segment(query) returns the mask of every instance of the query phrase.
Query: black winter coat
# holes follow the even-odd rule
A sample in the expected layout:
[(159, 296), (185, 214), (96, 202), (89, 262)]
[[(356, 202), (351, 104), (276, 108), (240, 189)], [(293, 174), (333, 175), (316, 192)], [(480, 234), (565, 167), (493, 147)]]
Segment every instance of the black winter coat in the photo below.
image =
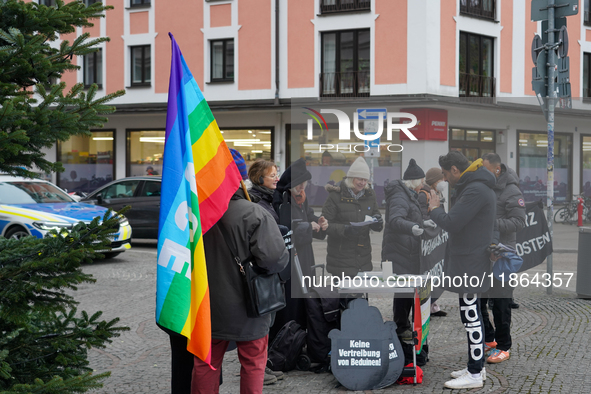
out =
[(222, 217), (203, 237), (207, 266), (211, 308), (212, 338), (225, 340), (248, 341), (262, 338), (268, 334), (272, 318), (270, 314), (262, 317), (254, 318), (247, 317), (240, 271), (219, 229), (221, 224), (230, 236), (242, 261), (253, 256), (256, 264), (271, 273), (280, 272), (288, 263), (289, 255), (278, 227), (271, 215), (259, 206), (246, 200), (242, 189), (238, 189), (230, 201), (226, 212)]
[(412, 227), (416, 225), (423, 227), (423, 220), (417, 194), (404, 185), (403, 180), (395, 180), (387, 184), (385, 188), (386, 202), (385, 224), (384, 235), (382, 245), (382, 261), (392, 261), (393, 272), (397, 274), (420, 274), (420, 269), (419, 259), (421, 238), (412, 234)]
[[(333, 275), (355, 277), (359, 271), (373, 271), (371, 251), (370, 228), (366, 226), (362, 227), (362, 234), (353, 239), (345, 236), (345, 226), (353, 222), (365, 222), (365, 216), (381, 216), (377, 205), (375, 193), (371, 188), (365, 189), (364, 195), (356, 201), (351, 195), (347, 187), (342, 182), (338, 185), (326, 184), (325, 189), (330, 193), (322, 209), (322, 214), (328, 221), (329, 225), (326, 231), (328, 236), (327, 243), (327, 271)], [(375, 231), (381, 231), (381, 227)]]
[[(441, 208), (433, 209), (430, 214), (431, 219), (449, 233), (448, 245), (446, 253), (446, 268), (445, 275), (452, 278), (461, 276), (462, 280), (461, 285), (444, 286), (447, 290), (458, 293), (478, 293), (486, 291), (490, 286), (490, 279), (486, 277), (491, 271), (490, 254), (487, 249), (492, 242), (496, 215), (496, 198), (493, 188), (496, 182), (494, 175), (484, 167), (476, 168), (478, 162), (474, 162), (461, 177), (455, 188), (455, 193), (451, 200), (453, 205), (448, 214)], [(479, 278), (477, 287), (474, 277)], [(469, 285), (472, 277), (474, 287)], [(462, 279), (467, 275), (467, 280)]]
[(516, 244), (516, 233), (525, 226), (525, 222), (526, 212), (524, 198), (519, 187), (519, 179), (516, 173), (512, 169), (508, 168), (503, 164), (501, 164), (501, 174), (497, 180), (494, 190), (497, 198), (496, 213), (496, 228), (498, 232), (498, 242), (515, 248)]
[(253, 186), (248, 192), (250, 197), (251, 197), (251, 201), (259, 205), (272, 215), (278, 225), (279, 223), (279, 217), (272, 204), (273, 199), (273, 195), (267, 194)]

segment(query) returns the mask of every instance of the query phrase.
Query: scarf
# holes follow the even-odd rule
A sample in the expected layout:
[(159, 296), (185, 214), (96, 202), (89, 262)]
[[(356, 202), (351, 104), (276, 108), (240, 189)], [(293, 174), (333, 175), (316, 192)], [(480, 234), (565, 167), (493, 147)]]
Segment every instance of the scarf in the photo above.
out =
[(351, 196), (356, 200), (357, 200), (363, 196), (365, 192), (365, 189), (363, 189), (357, 194), (355, 194), (353, 190), (350, 188), (348, 188), (348, 190)]
[(305, 191), (302, 191), (300, 195), (296, 196), (292, 195), (292, 197), (297, 205), (301, 208), (306, 199), (306, 196)]
[(267, 196), (269, 200), (272, 200), (272, 197), (274, 193), (274, 190), (262, 185), (258, 185), (253, 183), (253, 184), (252, 188), (262, 193), (264, 195), (262, 196)]

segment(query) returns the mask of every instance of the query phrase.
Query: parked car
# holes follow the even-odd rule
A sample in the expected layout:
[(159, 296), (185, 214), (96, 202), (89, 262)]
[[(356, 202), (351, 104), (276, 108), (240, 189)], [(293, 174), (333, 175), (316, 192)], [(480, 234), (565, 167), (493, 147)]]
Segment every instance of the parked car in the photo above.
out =
[[(51, 183), (47, 181), (0, 175), (0, 235), (9, 238), (20, 238), (26, 236), (34, 236), (41, 239), (52, 229), (69, 229), (79, 222), (90, 223), (96, 216), (103, 217), (107, 209), (89, 204), (77, 202), (64, 191)], [(112, 236), (111, 251), (104, 253), (107, 257), (113, 257), (130, 248), (130, 243), (132, 230), (126, 218), (122, 216), (120, 222), (118, 232)]]
[(107, 184), (90, 193), (87, 197), (83, 198), (81, 202), (99, 205), (103, 207), (119, 210), (128, 204), (131, 208), (126, 212), (126, 216), (133, 229), (133, 238), (149, 238), (156, 239), (158, 235), (159, 216), (161, 188), (161, 176), (139, 176), (125, 178), (114, 181)]

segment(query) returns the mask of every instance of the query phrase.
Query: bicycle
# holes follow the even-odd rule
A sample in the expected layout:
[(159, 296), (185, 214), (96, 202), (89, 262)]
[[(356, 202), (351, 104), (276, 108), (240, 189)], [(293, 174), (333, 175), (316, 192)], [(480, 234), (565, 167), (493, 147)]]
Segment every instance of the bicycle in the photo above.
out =
[[(557, 210), (554, 216), (554, 223), (562, 223), (573, 224), (578, 223), (578, 207), (579, 203), (578, 198), (563, 207)], [(587, 221), (591, 220), (591, 210), (589, 207), (591, 202), (591, 198), (584, 196), (580, 196), (584, 199), (583, 212), (583, 220)]]

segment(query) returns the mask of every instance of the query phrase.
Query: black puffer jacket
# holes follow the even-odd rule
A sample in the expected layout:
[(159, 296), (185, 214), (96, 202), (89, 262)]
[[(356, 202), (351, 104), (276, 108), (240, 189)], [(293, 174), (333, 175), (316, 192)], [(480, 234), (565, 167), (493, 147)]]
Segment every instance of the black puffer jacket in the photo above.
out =
[(264, 192), (260, 187), (254, 186), (248, 191), (251, 201), (259, 205), (272, 215), (275, 220), (278, 225), (279, 223), (279, 217), (272, 204), (273, 198), (273, 194), (269, 194)]
[(384, 235), (382, 245), (382, 261), (392, 261), (393, 268), (393, 272), (397, 274), (419, 274), (420, 268), (419, 264), (420, 244), (420, 237), (412, 235), (412, 227), (416, 225), (423, 227), (421, 208), (418, 201), (416, 193), (405, 186), (402, 180), (396, 180), (387, 184), (385, 188), (386, 202), (385, 225)]
[[(327, 243), (327, 271), (334, 275), (339, 276), (343, 275), (352, 277), (361, 271), (371, 271), (373, 268), (371, 256), (371, 243), (369, 235), (369, 226), (362, 227), (363, 233), (354, 239), (349, 238), (345, 236), (345, 226), (353, 222), (365, 222), (365, 215), (381, 217), (376, 200), (375, 193), (371, 188), (365, 189), (364, 195), (356, 201), (351, 195), (347, 187), (342, 182), (337, 185), (326, 184), (325, 189), (330, 193), (322, 209), (322, 215), (328, 220), (329, 226), (326, 231), (328, 236)], [(382, 225), (379, 230), (375, 229), (381, 232)]]
[(519, 187), (519, 179), (516, 173), (512, 169), (508, 168), (503, 164), (501, 164), (501, 174), (497, 180), (494, 190), (497, 198), (496, 227), (498, 232), (499, 242), (514, 248), (516, 244), (516, 233), (525, 226), (525, 222), (526, 212), (524, 198)]
[(232, 198), (224, 215), (203, 237), (206, 258), (211, 307), (212, 338), (225, 340), (246, 341), (258, 339), (267, 336), (272, 319), (271, 315), (255, 318), (247, 317), (240, 271), (218, 227), (222, 225), (231, 238), (242, 262), (253, 255), (256, 264), (272, 273), (279, 272), (288, 264), (289, 254), (284, 244), (282, 236), (273, 218), (261, 207), (246, 200), (242, 189), (238, 189)]
[[(490, 254), (487, 249), (493, 241), (493, 236), (496, 214), (496, 198), (493, 188), (496, 182), (495, 176), (484, 167), (481, 167), (481, 158), (473, 163), (464, 173), (455, 187), (455, 191), (452, 201), (453, 206), (447, 214), (440, 208), (432, 210), (430, 214), (432, 220), (449, 233), (448, 245), (446, 255), (446, 268), (445, 275), (453, 278), (462, 277), (462, 285), (443, 286), (448, 290), (458, 293), (478, 293), (487, 291), (490, 286), (490, 280), (485, 280), (491, 269)], [(469, 279), (473, 279), (472, 286)], [(468, 280), (463, 279), (465, 274)], [(477, 284), (474, 278), (478, 278)]]

